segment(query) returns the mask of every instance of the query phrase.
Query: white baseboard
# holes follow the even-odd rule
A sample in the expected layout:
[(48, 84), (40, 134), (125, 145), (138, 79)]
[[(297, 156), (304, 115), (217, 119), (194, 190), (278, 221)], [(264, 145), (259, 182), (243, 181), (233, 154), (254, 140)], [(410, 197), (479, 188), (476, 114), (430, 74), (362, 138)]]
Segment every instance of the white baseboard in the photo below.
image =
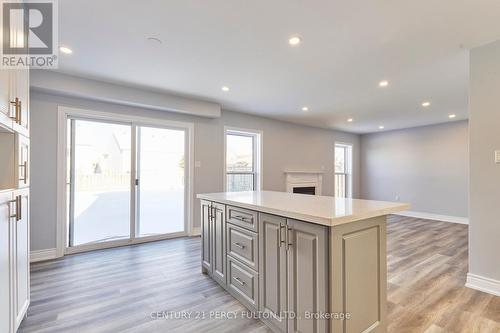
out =
[(467, 275), (467, 281), (465, 286), (474, 289), (491, 294), (498, 296), (500, 296), (500, 281), (469, 273)]
[(404, 211), (394, 214), (397, 215), (409, 217), (425, 219), (442, 221), (444, 222), (448, 222), (468, 225), (470, 220), (466, 217), (449, 216), (423, 212), (409, 211)]
[(198, 236), (202, 235), (201, 234), (201, 228), (199, 227), (193, 227), (192, 232), (190, 234), (191, 237)]
[(43, 261), (50, 260), (57, 258), (57, 249), (55, 248), (51, 248), (49, 249), (38, 250), (32, 251), (30, 253), (30, 261), (31, 263)]

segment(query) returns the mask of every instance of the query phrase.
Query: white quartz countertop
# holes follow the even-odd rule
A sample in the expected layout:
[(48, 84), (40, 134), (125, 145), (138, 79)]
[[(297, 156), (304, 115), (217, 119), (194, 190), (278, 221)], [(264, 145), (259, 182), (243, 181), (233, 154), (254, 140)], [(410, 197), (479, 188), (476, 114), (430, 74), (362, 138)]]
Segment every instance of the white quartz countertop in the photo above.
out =
[(328, 226), (333, 226), (379, 216), (382, 216), (410, 209), (409, 204), (401, 203), (342, 198), (337, 198), (326, 196), (318, 196), (269, 191), (254, 191), (252, 192), (230, 192), (198, 194), (198, 198), (225, 204), (232, 205), (257, 211), (305, 221)]

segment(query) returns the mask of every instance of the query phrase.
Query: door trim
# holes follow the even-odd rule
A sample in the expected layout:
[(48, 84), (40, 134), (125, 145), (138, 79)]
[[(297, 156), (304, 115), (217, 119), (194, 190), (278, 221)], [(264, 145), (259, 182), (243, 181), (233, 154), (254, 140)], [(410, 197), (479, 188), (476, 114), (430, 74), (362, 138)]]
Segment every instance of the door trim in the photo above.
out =
[[(189, 122), (182, 122), (156, 118), (127, 115), (116, 113), (103, 112), (94, 110), (58, 106), (57, 150), (56, 158), (57, 162), (57, 235), (56, 243), (57, 257), (61, 257), (78, 249), (66, 249), (66, 236), (67, 232), (66, 223), (67, 210), (66, 185), (66, 171), (67, 121), (67, 117), (76, 117), (85, 119), (131, 123), (132, 125), (156, 127), (161, 127), (176, 128), (185, 130), (187, 134), (187, 144), (188, 154), (185, 156), (188, 163), (186, 194), (187, 205), (186, 210), (186, 232), (157, 236), (145, 237), (133, 240), (126, 239), (124, 243), (122, 240), (106, 243), (107, 247), (116, 246), (120, 246), (189, 235), (193, 234), (193, 198), (194, 192), (193, 188), (194, 182), (194, 124)], [(80, 247), (82, 248), (78, 252), (100, 248), (103, 248), (102, 244), (91, 244)]]

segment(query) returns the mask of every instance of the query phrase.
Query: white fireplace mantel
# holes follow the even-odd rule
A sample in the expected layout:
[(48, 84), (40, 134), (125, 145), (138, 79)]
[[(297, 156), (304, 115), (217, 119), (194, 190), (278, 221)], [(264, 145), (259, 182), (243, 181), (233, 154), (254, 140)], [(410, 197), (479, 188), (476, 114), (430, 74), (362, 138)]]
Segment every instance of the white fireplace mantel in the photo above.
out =
[(322, 176), (325, 171), (311, 171), (289, 170), (285, 170), (286, 180), (286, 192), (293, 192), (294, 187), (315, 187), (315, 195), (322, 195)]

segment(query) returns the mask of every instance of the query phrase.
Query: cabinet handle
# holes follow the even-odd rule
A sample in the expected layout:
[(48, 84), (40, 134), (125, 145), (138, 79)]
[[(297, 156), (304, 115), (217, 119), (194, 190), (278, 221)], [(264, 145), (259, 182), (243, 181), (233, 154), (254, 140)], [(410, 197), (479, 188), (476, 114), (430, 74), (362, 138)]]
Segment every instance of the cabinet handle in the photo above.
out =
[(240, 285), (244, 286), (245, 284), (244, 280), (243, 282), (239, 277), (234, 277), (232, 278), (240, 284)]
[(246, 222), (247, 218), (243, 216), (239, 215), (235, 215), (234, 218), (244, 222)]
[(212, 214), (211, 212), (212, 216), (212, 222), (215, 222), (217, 210), (214, 206), (211, 206)]
[(17, 213), (16, 221), (20, 221), (22, 217), (22, 209), (21, 205), (22, 205), (21, 195), (20, 195), (16, 197), (16, 201), (17, 201), (16, 205), (16, 209)]
[[(10, 200), (8, 201), (9, 207), (9, 218), (16, 218), (16, 222), (17, 220), (17, 216), (18, 210), (17, 206), (18, 202), (17, 195), (15, 200)], [(11, 205), (9, 205), (13, 203), (17, 204), (16, 205), (15, 213), (14, 214), (10, 214), (11, 210)]]
[(18, 121), (17, 121), (20, 126), (22, 123), (22, 102), (23, 101), (19, 100), (18, 107), (18, 111), (15, 112), (18, 114)]
[(237, 242), (233, 242), (234, 245), (241, 249), (244, 249), (245, 247), (245, 246)]
[(15, 115), (14, 117), (10, 116), (9, 117), (14, 120), (15, 120), (16, 123), (20, 124), (20, 107), (21, 103), (18, 97), (16, 97), (14, 101), (10, 101), (10, 104), (15, 105)]
[(28, 169), (27, 164), (28, 162), (26, 161), (21, 165), (19, 167), (24, 169), (24, 177), (19, 179), (20, 180), (21, 180), (25, 183), (23, 184), (27, 184), (28, 174)]
[(291, 242), (289, 232), (294, 230), (287, 225), (286, 228), (286, 245), (287, 245), (286, 249), (289, 250), (290, 246), (293, 246), (293, 243)]
[(279, 232), (279, 247), (283, 247), (282, 246), (285, 242), (282, 238), (282, 229), (286, 226), (280, 223)]

